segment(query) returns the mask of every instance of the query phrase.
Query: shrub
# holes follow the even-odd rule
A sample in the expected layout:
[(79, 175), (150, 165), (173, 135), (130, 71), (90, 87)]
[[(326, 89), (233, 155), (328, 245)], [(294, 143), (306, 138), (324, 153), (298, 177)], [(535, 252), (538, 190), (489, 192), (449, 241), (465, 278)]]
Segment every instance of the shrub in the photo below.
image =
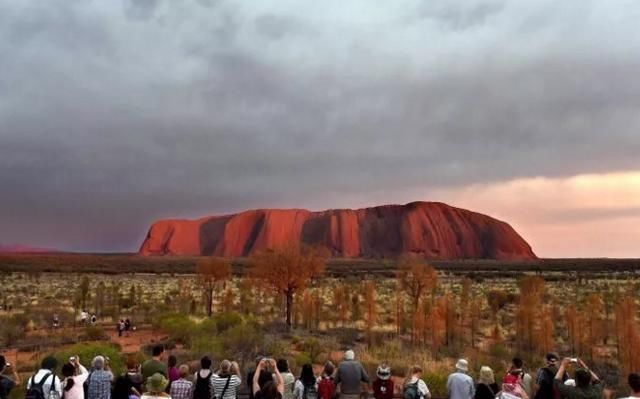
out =
[(105, 333), (101, 327), (95, 326), (87, 326), (84, 330), (83, 334), (81, 338), (86, 341), (99, 341), (108, 340), (109, 336)]
[(243, 319), (241, 315), (235, 312), (224, 312), (216, 314), (213, 318), (215, 321), (218, 332), (224, 332), (235, 326), (239, 325), (243, 323)]
[(188, 346), (190, 345), (193, 336), (197, 329), (196, 323), (194, 322), (186, 315), (174, 313), (171, 313), (161, 317), (158, 323), (160, 328), (168, 334), (170, 339)]
[(57, 358), (60, 365), (68, 361), (69, 357), (74, 356), (79, 356), (84, 366), (89, 367), (91, 362), (95, 356), (101, 355), (110, 359), (110, 364), (114, 374), (116, 375), (122, 373), (125, 369), (125, 361), (120, 351), (120, 346), (116, 344), (94, 343), (83, 343), (81, 344), (77, 344), (59, 353), (57, 353), (55, 357)]
[(429, 389), (431, 393), (432, 397), (447, 397), (447, 384), (448, 374), (445, 372), (428, 372), (423, 374), (423, 378)]

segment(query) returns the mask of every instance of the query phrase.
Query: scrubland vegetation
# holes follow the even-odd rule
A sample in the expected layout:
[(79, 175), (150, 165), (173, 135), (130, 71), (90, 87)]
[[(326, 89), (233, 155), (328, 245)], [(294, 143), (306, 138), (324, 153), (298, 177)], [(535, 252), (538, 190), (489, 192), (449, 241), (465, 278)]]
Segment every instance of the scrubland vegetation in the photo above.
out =
[[(224, 358), (236, 359), (245, 370), (258, 354), (289, 358), (294, 369), (309, 361), (319, 365), (328, 360), (339, 361), (344, 348), (354, 348), (366, 368), (372, 373), (379, 362), (388, 361), (395, 375), (403, 375), (410, 364), (422, 365), (427, 383), (436, 397), (444, 394), (446, 378), (456, 357), (468, 357), (475, 372), (486, 364), (501, 374), (514, 354), (524, 358), (532, 371), (542, 364), (542, 355), (551, 350), (589, 360), (610, 385), (616, 386), (629, 371), (640, 369), (640, 354), (633, 350), (640, 344), (636, 300), (639, 284), (632, 266), (613, 273), (595, 270), (589, 272), (507, 268), (507, 273), (494, 273), (491, 266), (478, 270), (455, 267), (436, 270), (422, 260), (403, 258), (397, 262), (377, 261), (352, 273), (330, 272), (341, 268), (334, 263), (325, 267), (324, 254), (284, 251), (241, 261), (242, 267), (220, 259), (201, 258), (186, 261), (195, 273), (150, 274), (138, 273), (83, 273), (76, 266), (73, 273), (30, 271), (0, 273), (3, 309), (0, 313), (0, 347), (14, 351), (21, 373), (31, 373), (39, 359), (50, 352), (62, 359), (76, 353), (86, 360), (98, 353), (111, 357), (116, 372), (122, 371), (124, 354), (134, 352), (143, 359), (150, 344), (161, 342), (183, 362), (192, 362), (207, 353), (217, 360)], [(115, 335), (115, 323), (122, 317), (130, 318), (138, 330), (129, 334), (153, 337), (133, 348)], [(78, 325), (81, 309), (96, 313), (99, 324), (88, 327)], [(52, 330), (51, 315), (60, 315), (61, 329)], [(385, 273), (371, 272), (386, 263)], [(164, 259), (144, 259), (148, 262), (170, 262)], [(127, 270), (127, 264), (120, 264), (119, 270)]]

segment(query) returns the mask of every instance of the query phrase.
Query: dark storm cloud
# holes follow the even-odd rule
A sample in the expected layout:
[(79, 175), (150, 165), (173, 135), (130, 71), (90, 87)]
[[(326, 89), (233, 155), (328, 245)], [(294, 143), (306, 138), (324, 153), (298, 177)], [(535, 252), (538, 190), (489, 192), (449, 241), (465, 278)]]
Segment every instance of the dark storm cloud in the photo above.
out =
[[(603, 21), (575, 21), (565, 8), (550, 2), (523, 2), (521, 6), (495, 2), (433, 2), (428, 10), (421, 2), (398, 3), (380, 10), (368, 2), (310, 4), (273, 2), (173, 2), (130, 0), (119, 2), (51, 2), (22, 5), (0, 1), (0, 184), (3, 198), (0, 210), (0, 242), (18, 242), (80, 250), (135, 250), (151, 221), (160, 217), (187, 217), (266, 206), (353, 206), (330, 200), (332, 192), (364, 198), (371, 192), (443, 187), (529, 176), (564, 176), (578, 173), (638, 169), (640, 85), (634, 75), (640, 66), (638, 39), (630, 10), (593, 10)], [(588, 12), (582, 2), (573, 2), (576, 15)], [(530, 22), (543, 15), (544, 22), (531, 33)]]

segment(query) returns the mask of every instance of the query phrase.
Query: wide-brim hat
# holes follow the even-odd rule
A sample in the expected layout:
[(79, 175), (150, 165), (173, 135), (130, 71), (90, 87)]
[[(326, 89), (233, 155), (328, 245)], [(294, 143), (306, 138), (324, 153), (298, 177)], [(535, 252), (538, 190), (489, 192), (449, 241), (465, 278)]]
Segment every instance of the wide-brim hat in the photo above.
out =
[(468, 371), (468, 364), (467, 360), (463, 359), (459, 359), (456, 364), (455, 368), (458, 370), (466, 372)]
[(164, 392), (168, 384), (168, 380), (160, 373), (155, 373), (148, 379), (146, 385), (147, 391), (152, 392)]

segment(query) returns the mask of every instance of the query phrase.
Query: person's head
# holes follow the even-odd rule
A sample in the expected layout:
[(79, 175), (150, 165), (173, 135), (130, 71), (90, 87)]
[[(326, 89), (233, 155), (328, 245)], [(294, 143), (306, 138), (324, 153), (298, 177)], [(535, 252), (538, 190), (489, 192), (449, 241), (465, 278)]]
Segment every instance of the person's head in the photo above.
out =
[(212, 368), (211, 367), (212, 363), (211, 359), (207, 356), (203, 356), (205, 357), (202, 357), (200, 363), (201, 365), (201, 369), (205, 369), (204, 370)]
[(168, 358), (167, 363), (168, 361), (168, 367), (176, 367), (177, 363), (177, 359), (176, 356), (172, 355), (171, 354)]
[(164, 347), (161, 345), (157, 345), (153, 347), (152, 352), (152, 356), (155, 358), (162, 359), (164, 355)]
[(163, 393), (165, 390), (168, 383), (167, 379), (160, 373), (156, 373), (148, 378), (146, 386), (148, 392), (153, 393)]
[(285, 359), (278, 359), (277, 362), (277, 368), (280, 373), (288, 372), (289, 370), (289, 365), (287, 360)]
[(350, 361), (355, 359), (355, 354), (353, 350), (349, 349), (344, 354), (344, 360)]
[(307, 363), (302, 366), (300, 375), (300, 379), (303, 383), (304, 384), (310, 384), (316, 381), (316, 380), (311, 363)]
[[(410, 377), (416, 376), (420, 377), (422, 373), (422, 367), (418, 365), (415, 365), (410, 367), (407, 374), (409, 378)], [(390, 369), (389, 372), (390, 374)]]
[(640, 374), (636, 373), (630, 373), (628, 377), (628, 384), (633, 393), (640, 393)]
[(41, 364), (41, 368), (44, 369), (52, 371), (56, 369), (58, 363), (54, 356), (47, 356), (42, 360)]
[(518, 370), (522, 369), (524, 364), (522, 359), (518, 358), (519, 357), (514, 357), (512, 360), (512, 368), (514, 369), (518, 369)]
[(226, 375), (230, 374), (231, 364), (231, 363), (229, 360), (225, 359), (220, 364), (220, 370), (221, 374)]
[(581, 368), (577, 370), (576, 369), (575, 376), (576, 386), (579, 387), (583, 388), (588, 387), (591, 383), (591, 374), (588, 370)]
[(65, 378), (64, 389), (65, 392), (68, 391), (74, 386), (75, 382), (72, 377), (76, 374), (76, 369), (74, 365), (69, 362), (62, 365), (62, 374)]
[(93, 369), (100, 370), (104, 368), (105, 364), (105, 359), (103, 356), (97, 355), (99, 356), (94, 357), (91, 364)]
[(455, 367), (456, 371), (463, 373), (467, 373), (468, 371), (468, 361), (465, 359), (459, 359), (456, 363)]
[(267, 370), (263, 369), (262, 369), (259, 374), (258, 383), (261, 389), (262, 390), (268, 383), (273, 382), (273, 377), (272, 373)]
[(495, 383), (495, 379), (493, 370), (490, 367), (486, 366), (482, 366), (480, 370), (479, 377), (479, 382), (488, 385)]
[(127, 357), (126, 364), (127, 370), (136, 370), (138, 366), (137, 360), (136, 360), (135, 356), (130, 355)]
[(264, 386), (261, 386), (260, 392), (261, 392), (263, 398), (268, 399), (276, 399), (280, 397), (281, 396), (278, 391), (277, 386), (277, 384), (272, 380), (265, 382)]
[(559, 356), (556, 354), (551, 352), (546, 354), (545, 359), (546, 362), (548, 367), (556, 366), (559, 359)]
[(188, 377), (190, 373), (190, 369), (188, 365), (186, 364), (181, 364), (178, 369), (180, 378), (186, 378)]
[(330, 361), (327, 361), (324, 366), (323, 370), (323, 374), (328, 377), (332, 376), (334, 374), (335, 368), (334, 364)]

